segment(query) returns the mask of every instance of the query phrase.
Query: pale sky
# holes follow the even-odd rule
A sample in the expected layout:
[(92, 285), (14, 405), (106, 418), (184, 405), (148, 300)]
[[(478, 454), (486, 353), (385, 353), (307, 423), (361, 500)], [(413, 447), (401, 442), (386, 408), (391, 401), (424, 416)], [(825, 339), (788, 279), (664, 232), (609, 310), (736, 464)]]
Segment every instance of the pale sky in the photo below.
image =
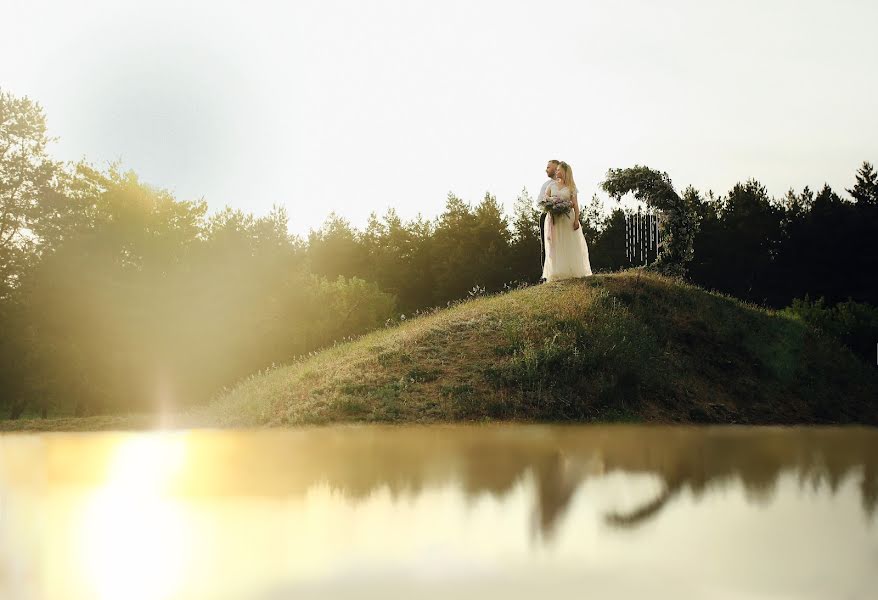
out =
[(524, 185), (534, 195), (543, 181), (546, 160), (556, 157), (571, 163), (582, 196), (591, 197), (608, 169), (643, 164), (668, 172), (679, 191), (688, 185), (725, 194), (736, 182), (757, 177), (778, 198), (791, 187), (831, 185), (839, 194), (853, 185), (855, 172), (863, 161), (878, 162), (877, 2), (870, 0), (701, 0), (527, 1), (383, 0), (292, 2), (247, 1), (0, 0), (0, 88), (41, 102), (52, 134), (61, 138), (50, 150), (60, 160), (86, 159), (99, 166), (118, 158), (147, 182), (171, 190), (180, 201), (205, 197), (212, 213), (227, 205), (264, 216), (275, 202), (288, 208), (291, 232), (301, 234), (319, 226), (332, 209), (362, 228), (370, 212), (395, 207), (403, 218), (438, 216), (450, 191), (474, 204), (490, 191), (509, 209)]

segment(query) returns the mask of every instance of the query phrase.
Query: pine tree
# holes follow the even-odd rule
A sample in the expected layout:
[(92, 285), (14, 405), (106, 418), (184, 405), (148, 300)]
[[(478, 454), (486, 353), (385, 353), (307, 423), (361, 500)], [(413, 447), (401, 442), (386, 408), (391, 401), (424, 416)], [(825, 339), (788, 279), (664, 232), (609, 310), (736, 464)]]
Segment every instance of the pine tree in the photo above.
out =
[(856, 201), (859, 204), (878, 206), (878, 176), (873, 167), (869, 162), (865, 161), (857, 173), (856, 178), (856, 185), (851, 189), (846, 189)]

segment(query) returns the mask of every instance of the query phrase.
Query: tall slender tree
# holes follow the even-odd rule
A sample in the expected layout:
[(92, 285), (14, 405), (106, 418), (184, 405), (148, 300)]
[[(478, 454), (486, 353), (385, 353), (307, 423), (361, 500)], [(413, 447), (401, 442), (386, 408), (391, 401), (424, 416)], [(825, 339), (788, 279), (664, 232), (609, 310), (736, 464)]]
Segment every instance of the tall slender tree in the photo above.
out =
[(856, 174), (856, 183), (852, 189), (846, 189), (856, 201), (865, 205), (878, 206), (878, 175), (871, 164), (865, 161)]
[(17, 286), (29, 259), (33, 257), (36, 243), (31, 228), (38, 215), (40, 197), (50, 186), (59, 166), (47, 155), (47, 146), (50, 141), (47, 131), (44, 111), (39, 104), (26, 97), (16, 97), (0, 88), (0, 298), (6, 297), (12, 288)]

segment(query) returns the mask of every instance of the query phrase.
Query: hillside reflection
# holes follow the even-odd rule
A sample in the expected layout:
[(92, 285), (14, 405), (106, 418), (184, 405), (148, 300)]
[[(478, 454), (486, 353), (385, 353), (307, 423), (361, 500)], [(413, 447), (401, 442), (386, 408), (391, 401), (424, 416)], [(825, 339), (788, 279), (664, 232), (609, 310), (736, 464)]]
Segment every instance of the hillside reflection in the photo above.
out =
[[(651, 520), (685, 491), (698, 501), (707, 492), (741, 485), (750, 503), (771, 503), (780, 473), (795, 473), (802, 488), (835, 492), (846, 477), (857, 477), (863, 512), (871, 520), (878, 503), (878, 430), (862, 428), (723, 428), (616, 426), (497, 426), (384, 427), (358, 426), (299, 430), (237, 431), (202, 431), (161, 434), (135, 434), (43, 435), (39, 450), (48, 477), (39, 479), (50, 486), (99, 486), (119, 446), (132, 438), (157, 437), (184, 445), (183, 464), (166, 480), (167, 494), (183, 496), (300, 496), (322, 483), (355, 503), (384, 487), (394, 496), (417, 495), (424, 489), (450, 485), (459, 488), (472, 500), (485, 493), (503, 498), (524, 478), (532, 479), (535, 491), (534, 508), (539, 531), (550, 536), (578, 489), (590, 480), (618, 472), (656, 477), (662, 489), (635, 507), (606, 512), (605, 522), (618, 528), (633, 528)], [(27, 464), (18, 453), (19, 477), (10, 466), (10, 451), (0, 453), (0, 474), (25, 484)], [(9, 451), (16, 437), (6, 437), (2, 447)]]

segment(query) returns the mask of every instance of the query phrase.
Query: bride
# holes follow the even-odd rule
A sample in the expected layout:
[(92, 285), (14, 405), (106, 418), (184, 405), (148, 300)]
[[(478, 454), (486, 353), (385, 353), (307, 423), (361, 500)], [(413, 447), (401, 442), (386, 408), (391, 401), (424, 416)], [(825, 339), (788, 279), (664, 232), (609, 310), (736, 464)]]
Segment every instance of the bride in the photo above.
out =
[(579, 220), (579, 207), (577, 199), (577, 191), (573, 177), (572, 168), (565, 162), (561, 161), (556, 172), (556, 180), (552, 182), (546, 192), (546, 196), (556, 196), (572, 202), (573, 208), (565, 214), (555, 216), (550, 212), (546, 215), (545, 230), (546, 256), (542, 276), (547, 282), (565, 279), (592, 276), (587, 245)]

